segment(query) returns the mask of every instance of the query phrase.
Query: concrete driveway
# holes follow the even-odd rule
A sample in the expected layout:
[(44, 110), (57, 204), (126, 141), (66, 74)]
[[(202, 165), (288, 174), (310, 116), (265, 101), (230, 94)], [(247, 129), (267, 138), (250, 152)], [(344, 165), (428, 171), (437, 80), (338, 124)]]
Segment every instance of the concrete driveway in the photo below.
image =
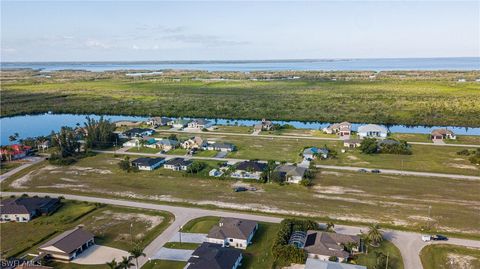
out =
[(75, 259), (72, 262), (74, 263), (87, 265), (104, 264), (113, 260), (121, 261), (123, 256), (127, 256), (131, 255), (126, 251), (110, 247), (98, 245), (94, 245), (81, 254)]
[(191, 256), (194, 250), (177, 249), (173, 249), (162, 247), (156, 254), (151, 257), (151, 259), (169, 260), (178, 261), (188, 261), (188, 260)]
[(168, 241), (171, 242), (180, 242), (180, 241), (184, 243), (196, 243), (200, 244), (206, 241), (206, 238), (207, 234), (197, 233), (186, 233), (182, 232), (181, 235), (181, 241), (180, 238), (180, 233), (178, 232)]

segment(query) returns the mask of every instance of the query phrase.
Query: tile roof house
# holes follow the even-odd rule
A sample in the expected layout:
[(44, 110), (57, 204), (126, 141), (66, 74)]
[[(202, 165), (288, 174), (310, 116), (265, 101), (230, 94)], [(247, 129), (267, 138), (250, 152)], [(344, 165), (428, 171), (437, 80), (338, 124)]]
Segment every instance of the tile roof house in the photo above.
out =
[(122, 133), (122, 137), (132, 138), (135, 137), (151, 136), (155, 131), (151, 129), (145, 128), (133, 128), (131, 129), (126, 131)]
[(80, 254), (87, 249), (95, 244), (94, 235), (81, 227), (76, 228), (71, 230), (66, 231), (43, 244), (39, 248), (40, 253), (51, 257), (55, 259), (64, 260), (69, 261), (74, 259)]
[(241, 251), (237, 249), (221, 247), (223, 245), (204, 242), (193, 252), (185, 268), (188, 269), (236, 269), (240, 267), (243, 256)]
[(277, 172), (281, 174), (284, 178), (286, 182), (291, 183), (298, 183), (304, 178), (306, 171), (307, 173), (307, 168), (305, 167), (301, 167), (293, 165), (278, 165), (274, 170), (274, 172)]
[(330, 261), (325, 261), (316, 259), (308, 258), (306, 262), (305, 267), (304, 269), (367, 269), (367, 267), (366, 266), (351, 264), (334, 262)]
[(274, 126), (273, 123), (273, 122), (265, 120), (267, 119), (262, 119), (262, 121), (257, 124), (254, 125), (254, 129), (260, 131), (267, 131), (272, 130)]
[(350, 257), (350, 253), (345, 250), (344, 244), (351, 243), (356, 243), (358, 247), (360, 243), (360, 238), (357, 236), (348, 235), (344, 234), (336, 233), (325, 232), (313, 230), (309, 230), (306, 237), (304, 247), (308, 254), (308, 257), (328, 261), (330, 257), (334, 256), (338, 258), (339, 262), (341, 262)]
[(154, 127), (163, 126), (165, 126), (168, 125), (171, 121), (172, 123), (172, 119), (165, 117), (153, 117), (149, 119), (148, 119), (146, 123)]
[(209, 232), (207, 236), (207, 242), (219, 244), (223, 246), (228, 246), (242, 249), (246, 249), (249, 244), (251, 244), (251, 241), (255, 233), (258, 229), (258, 223), (255, 221), (243, 219), (231, 218), (221, 218), (218, 226), (214, 226)]
[(312, 147), (304, 149), (303, 153), (302, 153), (304, 158), (313, 160), (314, 159), (318, 156), (319, 156), (324, 159), (328, 158), (329, 151), (325, 148), (321, 148)]
[(139, 170), (150, 171), (151, 171), (159, 167), (164, 163), (165, 163), (165, 158), (153, 158), (146, 157), (142, 158), (139, 158), (132, 161), (132, 165), (135, 167), (138, 167)]
[(351, 130), (352, 126), (351, 123), (347, 122), (340, 122), (342, 123), (338, 123), (332, 124), (327, 127), (322, 129), (325, 133), (330, 134), (337, 134), (340, 136), (347, 136), (351, 135)]
[(206, 128), (210, 128), (213, 124), (213, 122), (203, 119), (194, 119), (187, 124), (188, 128), (202, 129)]
[(31, 147), (19, 144), (8, 145), (5, 149), (0, 149), (0, 153), (3, 159), (4, 155), (6, 160), (14, 160), (21, 159), (27, 156), (30, 151), (31, 151)]
[(187, 140), (186, 140), (181, 143), (181, 147), (185, 149), (199, 149), (204, 146), (204, 141), (201, 137), (197, 136), (193, 137), (192, 137)]
[(358, 134), (360, 138), (386, 138), (388, 133), (388, 131), (385, 127), (378, 125), (372, 124), (368, 124), (359, 127), (357, 133)]
[(164, 167), (164, 168), (169, 169), (176, 171), (186, 171), (191, 164), (193, 163), (193, 161), (184, 159), (182, 158), (174, 158), (165, 162)]
[(254, 179), (260, 179), (262, 172), (264, 172), (267, 168), (267, 164), (263, 163), (260, 163), (256, 161), (245, 161), (236, 165), (235, 171), (231, 174), (231, 177), (235, 178)]
[(191, 120), (177, 119), (176, 120), (172, 122), (172, 126), (175, 128), (180, 129), (186, 127), (190, 121)]
[(456, 139), (456, 136), (453, 131), (449, 130), (445, 128), (441, 128), (443, 129), (436, 129), (431, 132), (431, 139), (434, 140), (452, 139)]
[(28, 222), (35, 217), (41, 215), (46, 215), (50, 214), (55, 211), (61, 206), (61, 201), (57, 198), (50, 198), (28, 197), (21, 197), (19, 198), (12, 198), (6, 199), (1, 201), (0, 208), (0, 221)]
[(202, 147), (205, 150), (212, 150), (217, 151), (228, 152), (235, 151), (236, 149), (235, 145), (230, 143), (222, 142), (216, 142), (212, 143), (204, 143)]
[(161, 140), (156, 140), (154, 145), (155, 147), (164, 151), (168, 151), (177, 148), (180, 143), (176, 140), (168, 139), (159, 139)]

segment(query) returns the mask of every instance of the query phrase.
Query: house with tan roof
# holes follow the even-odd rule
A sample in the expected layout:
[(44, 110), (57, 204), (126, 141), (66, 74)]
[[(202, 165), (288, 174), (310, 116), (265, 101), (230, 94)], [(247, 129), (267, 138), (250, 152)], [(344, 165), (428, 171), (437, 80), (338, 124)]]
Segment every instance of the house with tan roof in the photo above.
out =
[(352, 124), (348, 122), (340, 122), (342, 123), (338, 123), (332, 124), (327, 127), (322, 129), (325, 133), (330, 134), (336, 134), (340, 136), (350, 136), (351, 134), (351, 132)]
[(81, 227), (77, 227), (77, 228), (63, 232), (63, 233), (55, 237), (39, 247), (39, 251), (40, 255), (44, 255), (56, 259), (60, 260), (69, 261), (74, 259), (83, 252), (91, 246), (95, 245), (94, 236), (92, 233), (86, 230)]
[(258, 223), (255, 221), (243, 219), (231, 218), (221, 218), (219, 222), (218, 226), (214, 226), (210, 231), (207, 236), (207, 242), (213, 243), (236, 248), (245, 249), (250, 244), (255, 233), (258, 229)]
[(204, 141), (200, 136), (194, 136), (196, 137), (192, 137), (187, 140), (183, 141), (181, 144), (181, 148), (188, 149), (188, 150), (197, 149), (201, 149), (203, 146), (205, 142)]
[(456, 139), (456, 136), (453, 131), (449, 130), (446, 128), (442, 128), (440, 129), (436, 129), (431, 132), (431, 139), (434, 140), (453, 139), (453, 140)]

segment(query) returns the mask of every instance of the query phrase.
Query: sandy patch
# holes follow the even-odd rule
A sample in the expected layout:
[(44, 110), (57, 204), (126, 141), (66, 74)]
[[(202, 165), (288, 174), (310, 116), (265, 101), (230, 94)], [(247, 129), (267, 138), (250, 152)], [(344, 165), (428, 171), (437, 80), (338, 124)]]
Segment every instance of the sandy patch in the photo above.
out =
[(332, 171), (321, 170), (320, 172), (321, 174), (330, 175), (340, 176), (344, 176), (344, 174), (340, 172)]
[(349, 155), (346, 157), (350, 160), (359, 160), (359, 158), (355, 156), (351, 155)]
[(96, 168), (88, 167), (72, 166), (71, 169), (75, 169), (79, 171), (84, 171), (90, 173), (95, 173), (104, 175), (107, 174), (111, 174), (113, 173), (109, 170), (105, 169), (100, 169)]
[(372, 201), (358, 200), (360, 199), (341, 197), (324, 195), (320, 194), (316, 194), (315, 197), (328, 200), (333, 200), (349, 202), (359, 204), (377, 205), (378, 204)]
[(477, 170), (478, 170), (478, 167), (474, 165), (454, 164), (456, 163), (448, 163), (447, 165), (451, 167), (462, 169)]
[(282, 269), (303, 269), (305, 268), (305, 264), (291, 264), (291, 265), (286, 267), (282, 267)]
[(68, 182), (78, 182), (78, 180), (66, 178), (60, 178), (60, 180)]
[(348, 188), (337, 186), (325, 186), (317, 185), (312, 188), (318, 193), (329, 194), (337, 194), (356, 193), (364, 193), (364, 191), (355, 189)]
[(447, 254), (448, 264), (452, 265), (452, 268), (470, 269), (474, 269), (473, 265), (472, 264), (473, 261), (477, 260), (477, 258), (470, 256), (466, 255), (462, 255), (451, 253)]
[(35, 188), (70, 188), (68, 189), (77, 188), (83, 188), (87, 186), (83, 184), (52, 184), (54, 185), (42, 186), (38, 186)]
[(27, 187), (22, 186), (29, 182), (32, 178), (32, 173), (36, 171), (32, 171), (21, 177), (17, 179), (10, 184), (10, 187), (18, 189), (22, 189)]

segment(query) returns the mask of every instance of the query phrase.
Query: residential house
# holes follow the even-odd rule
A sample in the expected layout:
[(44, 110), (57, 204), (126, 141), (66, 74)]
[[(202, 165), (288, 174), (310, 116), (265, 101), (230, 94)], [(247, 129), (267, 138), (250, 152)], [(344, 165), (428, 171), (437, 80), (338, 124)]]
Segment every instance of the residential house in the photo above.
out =
[(51, 146), (51, 142), (48, 140), (44, 140), (46, 141), (39, 142), (37, 146), (37, 149), (40, 150), (40, 149), (44, 151), (45, 150), (46, 150)]
[(251, 244), (252, 239), (255, 233), (258, 229), (258, 223), (255, 221), (243, 219), (233, 218), (225, 218), (220, 219), (218, 226), (214, 226), (209, 232), (207, 236), (207, 242), (218, 244), (220, 244), (225, 247), (231, 247), (243, 249), (246, 249), (249, 244)]
[(10, 145), (3, 149), (0, 149), (0, 153), (2, 157), (8, 160), (16, 160), (24, 158), (30, 153), (32, 147), (19, 144), (12, 144), (14, 145)]
[(198, 136), (196, 136), (184, 141), (181, 143), (181, 147), (185, 149), (192, 150), (200, 149), (202, 148), (204, 144), (204, 140), (200, 137)]
[(146, 123), (149, 125), (150, 125), (155, 128), (161, 126), (165, 126), (170, 125), (168, 124), (172, 122), (172, 119), (165, 117), (153, 117), (149, 119), (148, 119)]
[(188, 160), (181, 158), (174, 158), (165, 162), (164, 167), (164, 168), (169, 169), (176, 171), (186, 171), (191, 164), (194, 163), (190, 160)]
[(284, 180), (288, 183), (296, 183), (298, 184), (305, 176), (306, 171), (307, 173), (307, 168), (305, 167), (301, 167), (293, 165), (278, 165), (274, 170), (274, 172), (279, 173)]
[(146, 128), (132, 128), (122, 133), (122, 137), (132, 138), (137, 137), (151, 136), (151, 135), (155, 133), (155, 130)]
[(219, 177), (223, 175), (225, 173), (222, 170), (218, 169), (213, 169), (209, 171), (209, 176), (214, 177)]
[(351, 135), (351, 127), (352, 127), (351, 123), (347, 122), (340, 122), (342, 123), (337, 123), (330, 125), (322, 130), (328, 134), (337, 134), (340, 136), (347, 136)]
[(188, 128), (200, 129), (200, 130), (205, 128), (209, 128), (213, 126), (213, 122), (203, 119), (194, 119), (187, 124)]
[(132, 166), (137, 167), (138, 167), (139, 170), (150, 171), (151, 171), (159, 167), (164, 163), (165, 163), (165, 159), (163, 158), (153, 158), (145, 157), (143, 158), (139, 158), (132, 161)]
[(157, 148), (157, 140), (155, 138), (147, 136), (144, 137), (143, 136), (140, 142), (144, 147), (153, 148)]
[(262, 119), (262, 121), (257, 124), (254, 125), (254, 129), (258, 131), (268, 131), (273, 130), (274, 126), (272, 122), (270, 121), (265, 120), (267, 119)]
[(385, 127), (378, 125), (372, 124), (368, 124), (359, 127), (357, 132), (361, 139), (362, 138), (378, 138), (382, 139), (387, 137), (388, 131)]
[(172, 122), (172, 125), (174, 128), (181, 129), (188, 126), (189, 120), (179, 119), (177, 119)]
[(304, 150), (302, 154), (304, 158), (308, 160), (312, 160), (316, 158), (318, 156), (324, 159), (328, 158), (329, 150), (325, 148), (321, 148), (311, 147), (304, 149)]
[(260, 179), (261, 175), (267, 168), (267, 164), (263, 163), (260, 163), (256, 161), (245, 161), (236, 165), (236, 169), (231, 175), (231, 177), (235, 178), (252, 179)]
[(195, 249), (188, 261), (185, 269), (236, 269), (240, 267), (243, 256), (241, 250), (236, 249), (232, 248), (225, 248), (220, 244), (216, 244), (205, 242)]
[(360, 146), (362, 141), (361, 139), (347, 139), (343, 141), (344, 145), (344, 147), (351, 148), (355, 148)]
[(442, 128), (440, 129), (436, 129), (431, 132), (431, 139), (434, 140), (453, 139), (453, 140), (456, 139), (456, 136), (453, 131), (449, 130), (446, 128)]
[(77, 228), (63, 232), (63, 233), (55, 237), (39, 247), (39, 251), (40, 255), (45, 255), (55, 259), (67, 261), (73, 260), (80, 254), (95, 244), (94, 235), (90, 232), (86, 230), (81, 227), (77, 227)]
[(167, 139), (156, 140), (155, 146), (163, 151), (169, 151), (173, 149), (177, 148), (180, 143), (177, 140)]
[(365, 266), (353, 264), (341, 263), (329, 261), (325, 261), (316, 259), (308, 258), (306, 261), (305, 268), (303, 269), (367, 269), (367, 267)]
[(52, 213), (58, 209), (61, 205), (60, 199), (54, 198), (25, 197), (24, 197), (18, 198), (12, 198), (6, 199), (1, 201), (0, 206), (0, 221), (28, 222), (35, 217), (41, 215), (47, 215)]
[(208, 142), (203, 144), (202, 149), (206, 150), (210, 150), (226, 152), (231, 152), (236, 150), (236, 148), (234, 144), (222, 142), (211, 142), (213, 143)]
[(353, 244), (357, 245), (351, 250), (358, 251), (358, 247), (360, 246), (360, 238), (357, 236), (343, 234), (337, 233), (325, 232), (313, 230), (309, 230), (306, 235), (304, 249), (307, 253), (309, 258), (319, 259), (321, 260), (328, 261), (330, 257), (337, 257), (339, 262), (342, 262), (350, 257), (351, 253), (347, 252), (345, 246), (347, 244)]
[(140, 142), (138, 138), (136, 139), (132, 139), (128, 141), (123, 143), (122, 146), (125, 147), (138, 147), (140, 144)]

